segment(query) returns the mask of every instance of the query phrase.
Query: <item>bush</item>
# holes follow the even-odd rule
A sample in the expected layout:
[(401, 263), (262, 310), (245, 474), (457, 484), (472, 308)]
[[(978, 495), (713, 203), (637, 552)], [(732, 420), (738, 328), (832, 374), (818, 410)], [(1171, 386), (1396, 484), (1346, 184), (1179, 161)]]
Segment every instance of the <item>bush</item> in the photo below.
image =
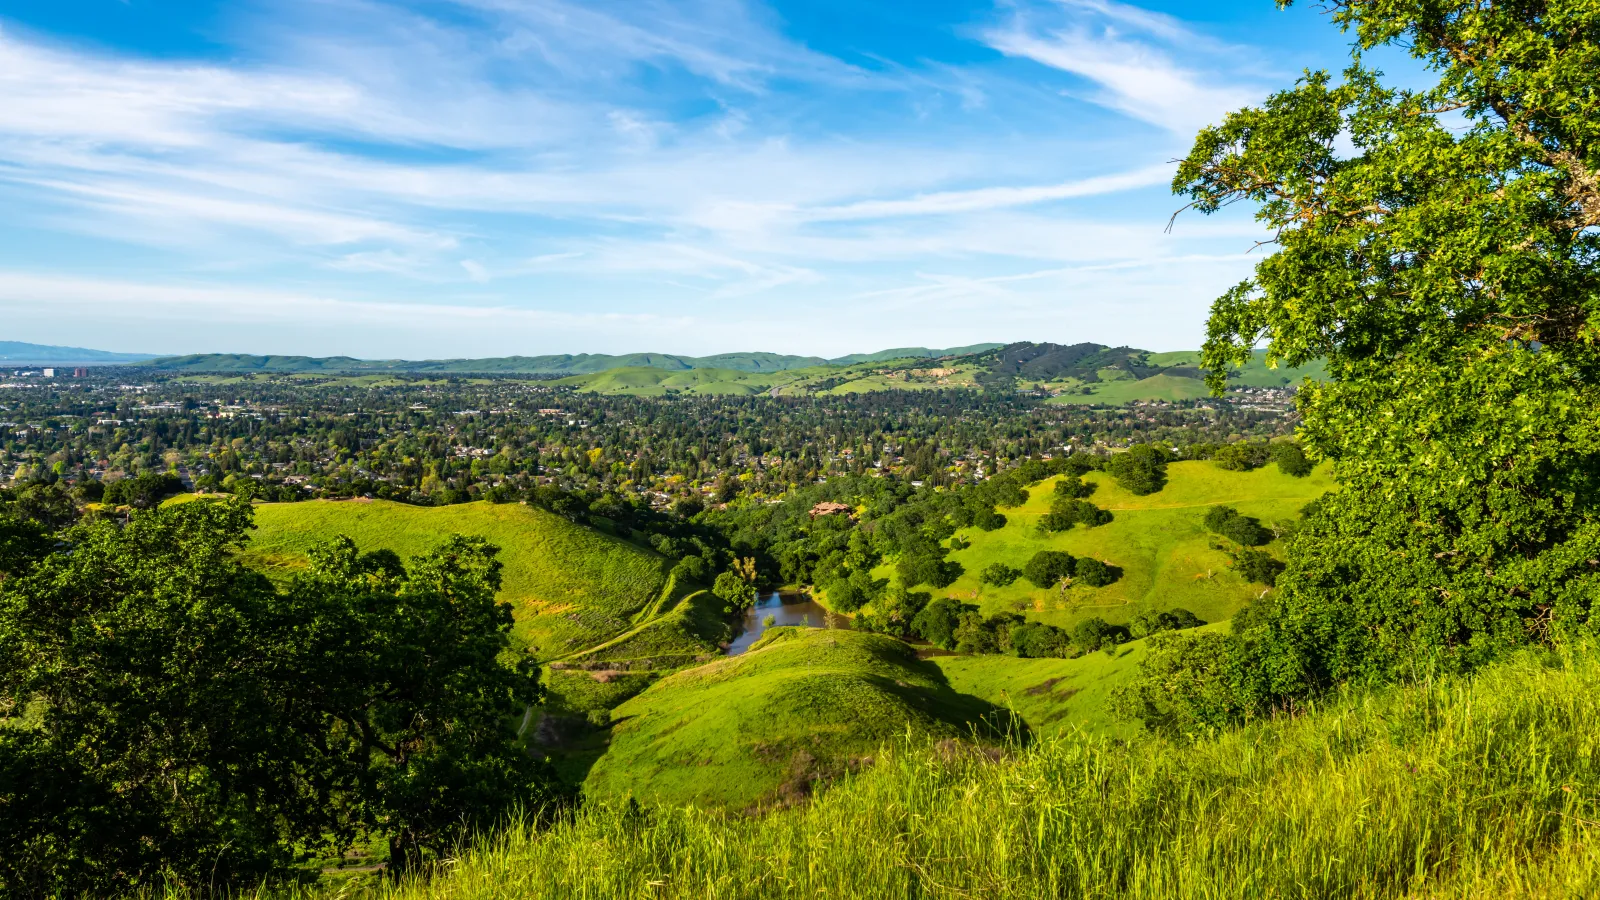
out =
[(1282, 473), (1297, 478), (1307, 477), (1313, 470), (1313, 465), (1299, 445), (1292, 443), (1276, 443), (1271, 445), (1271, 452), (1272, 458)]
[(1114, 583), (1120, 576), (1120, 570), (1115, 567), (1096, 559), (1090, 558), (1077, 558), (1074, 568), (1074, 574), (1075, 580), (1091, 587), (1103, 587)]
[(1003, 528), (1007, 523), (1007, 518), (991, 507), (982, 507), (975, 511), (972, 524), (984, 531), (993, 531)]
[(1135, 638), (1143, 638), (1160, 632), (1198, 627), (1207, 624), (1193, 613), (1185, 609), (1177, 608), (1169, 611), (1151, 612), (1143, 612), (1135, 616), (1129, 623), (1130, 634)]
[(101, 501), (110, 505), (125, 505), (140, 509), (152, 508), (165, 498), (183, 491), (182, 482), (175, 473), (151, 473), (147, 472), (132, 478), (118, 480), (105, 486)]
[(1243, 577), (1252, 582), (1274, 587), (1279, 574), (1285, 569), (1285, 565), (1264, 551), (1253, 549), (1244, 549), (1239, 554), (1235, 563), (1235, 569)]
[(1059, 495), (1055, 500), (1050, 511), (1041, 518), (1039, 525), (1041, 529), (1052, 532), (1069, 530), (1079, 523), (1091, 528), (1109, 523), (1113, 518), (1112, 514), (1085, 500), (1068, 498)]
[(1050, 658), (1067, 656), (1071, 645), (1071, 640), (1065, 631), (1047, 624), (1035, 622), (1027, 622), (1010, 630), (1010, 638), (1013, 650), (1017, 656), (1025, 658)]
[(960, 623), (961, 616), (964, 611), (976, 607), (965, 607), (957, 601), (947, 598), (941, 598), (925, 605), (915, 616), (910, 623), (912, 632), (923, 639), (943, 649), (955, 649), (955, 632)]
[(1241, 515), (1235, 508), (1224, 506), (1218, 506), (1207, 510), (1204, 522), (1207, 529), (1245, 547), (1261, 546), (1271, 542), (1272, 534), (1256, 518)]
[(1083, 481), (1080, 476), (1070, 475), (1056, 483), (1054, 491), (1057, 496), (1072, 499), (1084, 499), (1093, 494), (1097, 487), (1095, 483)]
[(1232, 471), (1250, 471), (1260, 467), (1268, 461), (1270, 452), (1267, 443), (1241, 442), (1227, 445), (1217, 450), (1212, 457), (1214, 464), (1219, 468)]
[(895, 566), (903, 584), (909, 587), (926, 584), (939, 588), (947, 587), (961, 576), (965, 570), (960, 564), (951, 560), (945, 560), (923, 553), (912, 553), (902, 558)]
[(995, 563), (985, 568), (980, 575), (980, 583), (1001, 587), (1008, 586), (1017, 580), (1023, 574), (1020, 570), (1003, 563)]
[(1124, 489), (1138, 496), (1153, 494), (1161, 490), (1166, 485), (1166, 467), (1173, 455), (1166, 448), (1151, 444), (1133, 446), (1128, 451), (1114, 455), (1106, 462), (1106, 469)]
[(1125, 641), (1127, 637), (1127, 629), (1109, 624), (1099, 617), (1091, 617), (1079, 622), (1073, 632), (1073, 643), (1085, 653), (1093, 652), (1107, 646), (1114, 646)]
[(1044, 550), (1036, 553), (1025, 566), (1022, 575), (1031, 583), (1040, 588), (1052, 587), (1063, 578), (1074, 575), (1076, 559), (1063, 551)]
[(712, 590), (713, 595), (725, 602), (731, 610), (741, 610), (750, 608), (755, 602), (757, 593), (756, 588), (739, 575), (731, 571), (720, 573), (715, 579)]

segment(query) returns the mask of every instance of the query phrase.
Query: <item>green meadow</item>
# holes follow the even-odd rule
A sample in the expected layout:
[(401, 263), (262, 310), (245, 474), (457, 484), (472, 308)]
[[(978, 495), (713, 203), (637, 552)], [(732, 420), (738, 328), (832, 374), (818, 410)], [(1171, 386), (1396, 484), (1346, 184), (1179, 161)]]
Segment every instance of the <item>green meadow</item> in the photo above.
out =
[[(1147, 641), (1139, 640), (1075, 658), (1022, 658), (1005, 655), (938, 656), (928, 660), (941, 671), (952, 689), (1008, 709), (1023, 721), (1035, 737), (1052, 737), (1074, 732), (1098, 736), (1128, 737), (1140, 731), (1137, 724), (1114, 716), (1108, 707), (1114, 691), (1132, 681), (1147, 653)], [(1206, 626), (1205, 630), (1227, 630), (1226, 622)]]
[[(956, 535), (971, 545), (949, 555), (964, 567), (964, 575), (950, 586), (932, 593), (978, 604), (987, 614), (1014, 611), (1053, 625), (1069, 627), (1085, 617), (1098, 616), (1114, 624), (1125, 623), (1139, 612), (1186, 608), (1208, 622), (1223, 621), (1266, 588), (1246, 581), (1231, 570), (1229, 555), (1213, 546), (1215, 539), (1201, 524), (1207, 508), (1228, 504), (1268, 525), (1293, 521), (1305, 504), (1331, 490), (1334, 484), (1325, 467), (1302, 479), (1287, 477), (1273, 465), (1247, 472), (1226, 471), (1205, 460), (1171, 463), (1166, 487), (1143, 498), (1130, 494), (1104, 473), (1093, 472), (1084, 477), (1098, 486), (1090, 501), (1113, 512), (1114, 521), (1092, 529), (1079, 526), (1065, 532), (1045, 533), (1036, 526), (1052, 504), (1055, 478), (1029, 488), (1029, 500), (1021, 507), (1003, 510), (1008, 524), (992, 533), (969, 527)], [(1006, 587), (979, 584), (979, 573), (996, 562), (1021, 569), (1036, 552), (1047, 549), (1096, 558), (1121, 568), (1120, 580), (1100, 589), (1077, 584), (1064, 590), (1037, 588), (1022, 578)], [(893, 568), (885, 566), (878, 574), (886, 578)], [(1275, 541), (1268, 552), (1278, 552)]]
[(638, 626), (635, 618), (658, 602), (667, 586), (668, 561), (652, 551), (576, 524), (531, 505), (478, 502), (440, 507), (421, 507), (378, 500), (348, 500), (256, 505), (256, 531), (244, 554), (247, 564), (280, 578), (306, 565), (306, 553), (312, 546), (339, 534), (349, 536), (362, 551), (386, 549), (407, 557), (424, 552), (455, 533), (481, 537), (500, 548), (504, 568), (501, 599), (513, 605), (517, 637), (541, 660), (570, 655), (611, 639)]

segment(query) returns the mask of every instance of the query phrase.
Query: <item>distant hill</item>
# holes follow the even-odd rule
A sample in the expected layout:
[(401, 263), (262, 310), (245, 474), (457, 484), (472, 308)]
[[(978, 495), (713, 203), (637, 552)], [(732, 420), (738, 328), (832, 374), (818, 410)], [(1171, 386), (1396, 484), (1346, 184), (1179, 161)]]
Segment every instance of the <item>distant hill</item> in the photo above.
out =
[(43, 345), (13, 341), (0, 341), (0, 365), (108, 365), (141, 362), (156, 358), (155, 354), (120, 353), (74, 347)]
[[(984, 343), (945, 349), (910, 347), (833, 358), (752, 352), (696, 357), (649, 353), (619, 355), (585, 354), (438, 360), (363, 360), (347, 357), (262, 356), (233, 354), (211, 354), (154, 359), (147, 364), (163, 371), (229, 375), (369, 375), (374, 374), (543, 376), (557, 378), (558, 385), (595, 393), (663, 396), (668, 394), (810, 396), (884, 391), (959, 388), (1030, 392), (1046, 396), (1052, 404), (1118, 406), (1140, 401), (1187, 401), (1208, 398), (1198, 350), (1158, 353), (1127, 346), (1019, 342), (1010, 344)], [(1260, 350), (1250, 363), (1235, 371), (1229, 381), (1237, 387), (1278, 388), (1327, 377), (1321, 362), (1298, 368), (1269, 369)]]
[(847, 365), (865, 362), (878, 362), (898, 359), (960, 357), (1000, 348), (1007, 345), (996, 343), (981, 343), (963, 347), (959, 347), (940, 350), (921, 347), (897, 348), (869, 354), (852, 354), (827, 361), (836, 365)]
[(704, 357), (651, 353), (616, 355), (594, 354), (568, 354), (467, 359), (419, 360), (363, 360), (345, 356), (321, 357), (213, 353), (157, 358), (143, 356), (153, 367), (168, 371), (204, 373), (337, 374), (392, 372), (431, 374), (579, 375), (638, 368), (683, 371), (711, 369), (745, 373), (766, 373), (900, 359), (925, 359), (968, 355), (1005, 346), (995, 342), (941, 350), (922, 347), (893, 349), (832, 359), (761, 352), (727, 353)]

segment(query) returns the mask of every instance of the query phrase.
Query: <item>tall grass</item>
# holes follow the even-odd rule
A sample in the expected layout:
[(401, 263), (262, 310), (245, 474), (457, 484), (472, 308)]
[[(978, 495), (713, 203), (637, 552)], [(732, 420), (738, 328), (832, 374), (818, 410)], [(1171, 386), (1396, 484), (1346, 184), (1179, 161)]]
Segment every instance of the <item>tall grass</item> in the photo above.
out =
[(507, 898), (1127, 897), (1132, 898), (1351, 897), (1579, 897), (1600, 895), (1600, 850), (1593, 849), (1600, 787), (1600, 659), (1589, 656), (1559, 662), (1520, 658), (1468, 680), (1449, 680), (1334, 700), (1298, 718), (1262, 723), (1183, 745), (1146, 737), (1123, 743), (1068, 734), (997, 758), (943, 747), (892, 746), (869, 768), (798, 808), (757, 817), (727, 816), (686, 808), (636, 810), (624, 805), (592, 806), (545, 832), (516, 825), (473, 846), (430, 882), (323, 889), (395, 900)]

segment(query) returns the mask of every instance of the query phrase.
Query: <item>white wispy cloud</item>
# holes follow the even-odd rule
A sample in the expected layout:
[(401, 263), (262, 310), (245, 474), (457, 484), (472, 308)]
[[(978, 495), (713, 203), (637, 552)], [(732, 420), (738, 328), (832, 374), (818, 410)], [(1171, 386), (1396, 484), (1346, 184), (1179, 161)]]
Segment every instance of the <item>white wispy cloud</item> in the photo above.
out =
[[(1044, 4), (1016, 7), (1004, 23), (984, 31), (984, 39), (996, 50), (1084, 78), (1096, 86), (1087, 96), (1091, 101), (1185, 136), (1259, 97), (1260, 91), (1227, 77), (1225, 60), (1239, 48), (1227, 48), (1189, 28), (1177, 19), (1113, 0), (1048, 0)], [(1180, 60), (1180, 54), (1205, 60), (1206, 71)]]
[[(887, 325), (844, 300), (877, 292), (964, 308), (962, 297), (1000, 299), (1036, 314), (1049, 291), (1087, 290), (1084, 272), (1007, 282), (1011, 270), (1067, 265), (1135, 268), (1209, 251), (1226, 230), (1210, 227), (1165, 238), (1163, 213), (1095, 198), (1147, 197), (1170, 177), (1169, 150), (1141, 138), (1041, 134), (1026, 114), (1040, 105), (1082, 106), (1034, 84), (939, 61), (857, 65), (806, 46), (759, 0), (450, 0), (428, 5), (375, 0), (285, 0), (235, 17), (230, 34), (249, 52), (205, 61), (154, 59), (71, 45), (0, 27), (0, 200), (14, 229), (43, 229), (125, 247), (132, 272), (146, 247), (159, 249), (174, 275), (101, 281), (11, 273), (0, 276), (0, 309), (39, 321), (38, 297), (136, 328), (141, 316), (173, 324), (204, 307), (208, 322), (256, 324), (255, 338), (358, 323), (370, 335), (467, 336), (475, 326), (540, 341), (608, 329), (615, 335), (693, 335), (696, 341), (836, 341), (806, 315), (879, 334)], [(1233, 102), (1234, 82), (1196, 74), (1209, 44), (1179, 20), (1108, 0), (1062, 0), (1015, 11), (981, 37), (989, 46), (1090, 80), (1095, 101), (1177, 132)], [(994, 136), (965, 117), (993, 123), (1016, 114), (1016, 133)], [(937, 283), (921, 279), (900, 294), (909, 273), (939, 271)], [(1169, 295), (1191, 291), (1175, 276), (1163, 283)]]

